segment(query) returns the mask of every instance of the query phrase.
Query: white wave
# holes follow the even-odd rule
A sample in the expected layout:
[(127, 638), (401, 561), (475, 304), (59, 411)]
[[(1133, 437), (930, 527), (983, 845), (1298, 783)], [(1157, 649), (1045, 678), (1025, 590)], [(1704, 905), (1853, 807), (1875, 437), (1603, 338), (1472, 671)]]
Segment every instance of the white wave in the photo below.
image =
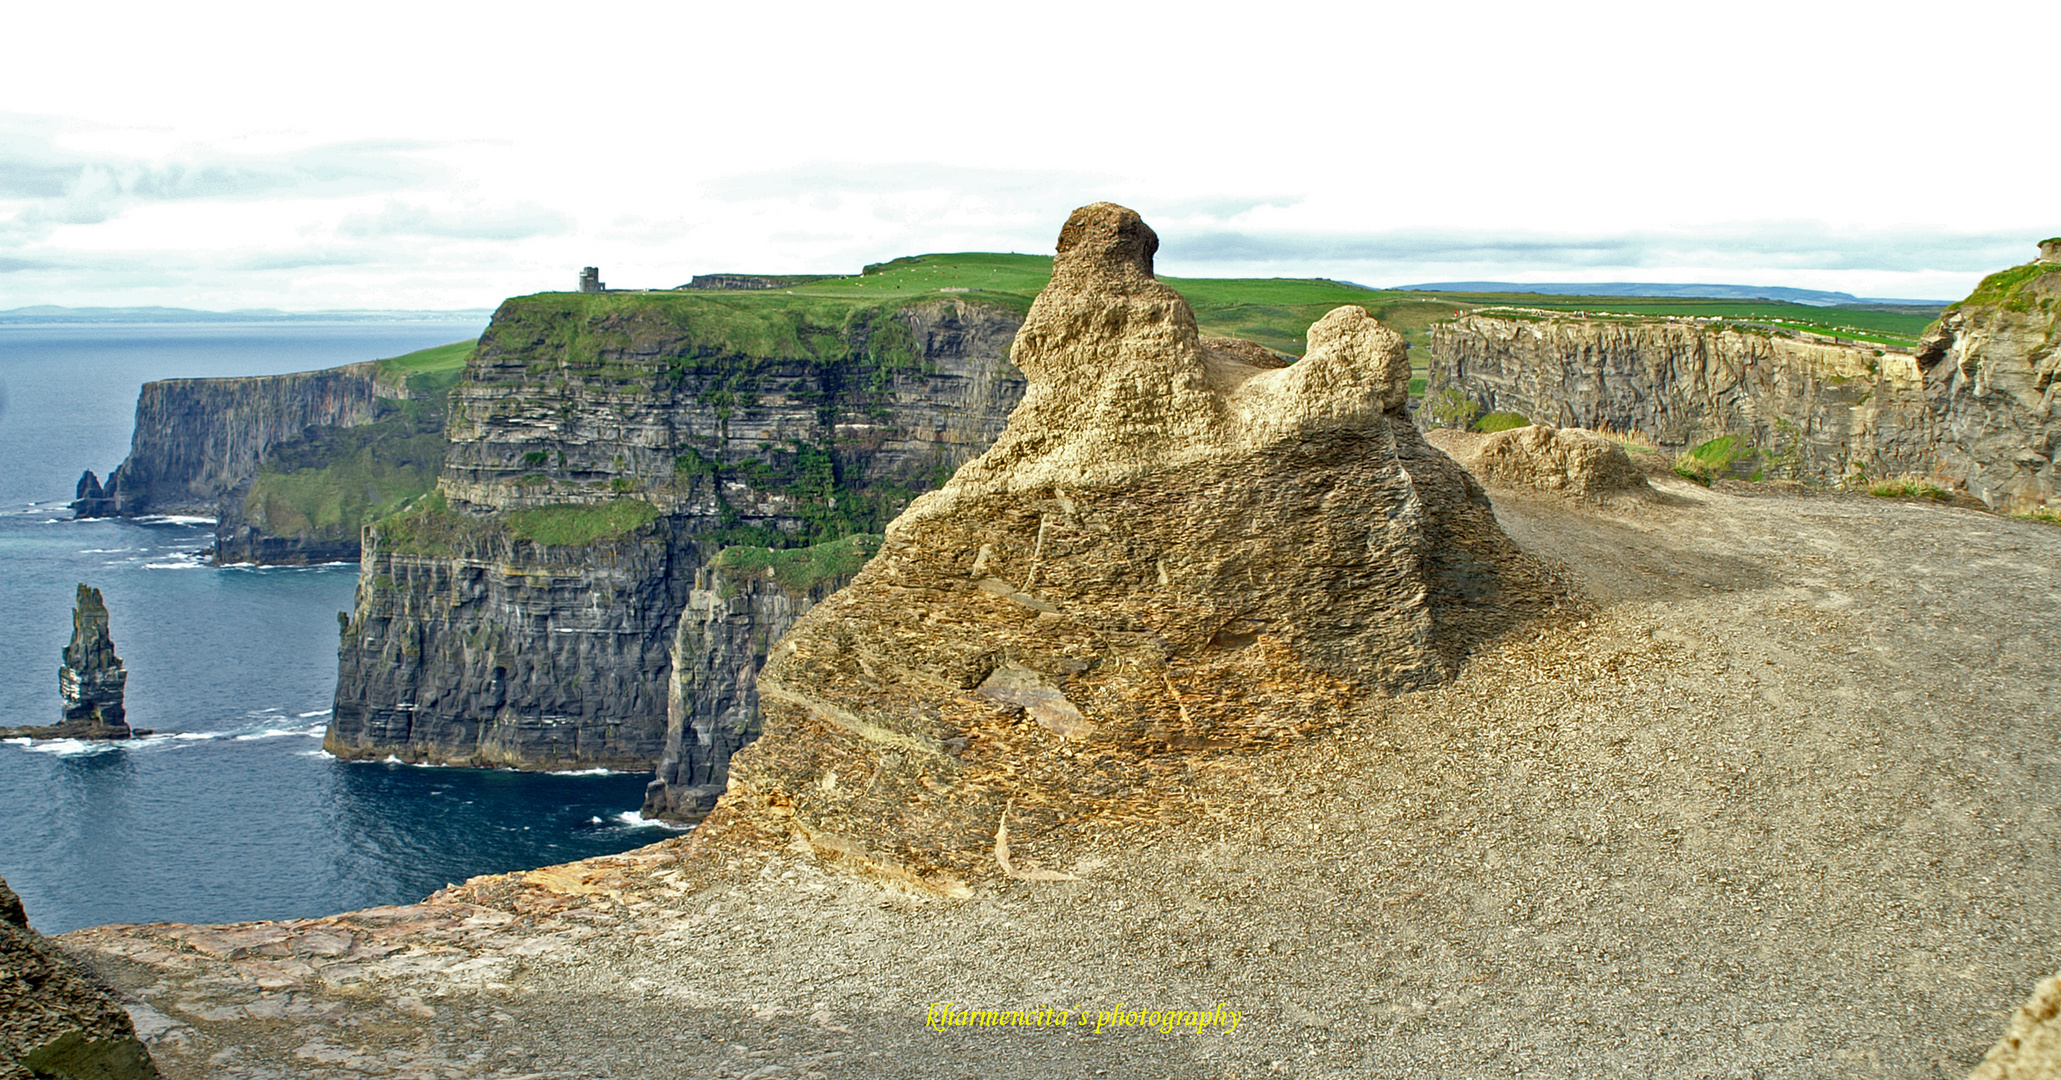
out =
[(324, 758), (334, 760), (334, 756), (325, 750), (316, 749), (311, 750), (295, 752), (296, 756)]
[(557, 770), (547, 771), (547, 775), (562, 776), (596, 776), (631, 775), (626, 771), (621, 771), (604, 768), (592, 768), (580, 770)]
[(624, 811), (614, 816), (615, 822), (620, 825), (635, 828), (658, 828), (670, 831), (688, 831), (694, 828), (693, 824), (682, 825), (654, 818), (647, 818), (638, 811)]
[(233, 737), (234, 741), (252, 741), (304, 734), (300, 731), (291, 729), (264, 729), (259, 731), (245, 734), (240, 734)]
[(31, 740), (24, 748), (32, 752), (53, 754), (62, 757), (91, 755), (106, 752), (116, 748), (114, 743), (105, 741), (93, 742), (67, 738), (45, 740)]
[(117, 554), (127, 552), (139, 551), (143, 549), (131, 547), (108, 549), (82, 549), (77, 553), (82, 554)]
[(298, 718), (311, 718), (321, 716), (328, 716), (332, 714), (332, 708), (296, 714)]
[(142, 524), (205, 525), (216, 525), (219, 519), (211, 516), (183, 515), (143, 515), (132, 520)]
[(145, 563), (142, 568), (148, 570), (200, 569), (206, 567), (197, 556), (183, 561), (167, 562)]

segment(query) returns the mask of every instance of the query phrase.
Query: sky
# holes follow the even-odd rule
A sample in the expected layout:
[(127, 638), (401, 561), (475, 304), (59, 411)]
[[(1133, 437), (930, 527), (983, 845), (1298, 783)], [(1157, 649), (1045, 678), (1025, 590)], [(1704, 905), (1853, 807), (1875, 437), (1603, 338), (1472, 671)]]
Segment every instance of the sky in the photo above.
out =
[(899, 255), (970, 250), (1048, 253), (1069, 210), (1100, 199), (1135, 207), (1161, 236), (1160, 273), (1188, 276), (1322, 276), (1378, 285), (1454, 280), (1716, 282), (1826, 289), (1873, 297), (1960, 298), (1986, 273), (2030, 260), (2037, 240), (2061, 233), (2061, 141), (2053, 138), (2053, 42), (2061, 39), (2061, 3), (1993, 3), (1969, 14), (1862, 3), (1277, 3), (1228, 6), (1104, 3), (431, 4), (18, 5), (7, 14), (8, 61), (0, 67), (0, 310), (31, 305), (319, 309), (491, 307), (505, 296), (573, 287), (580, 267), (596, 264), (611, 287), (672, 287), (704, 272), (843, 273)]

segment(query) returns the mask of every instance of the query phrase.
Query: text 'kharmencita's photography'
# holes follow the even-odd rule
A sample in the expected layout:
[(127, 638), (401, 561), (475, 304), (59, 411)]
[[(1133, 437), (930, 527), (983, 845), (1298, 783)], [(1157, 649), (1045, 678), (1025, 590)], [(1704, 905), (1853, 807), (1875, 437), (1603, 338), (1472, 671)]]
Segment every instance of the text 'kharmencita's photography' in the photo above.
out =
[(428, 6), (165, 8), (17, 11), (0, 80), (0, 1024), (0, 1080), (791, 1080), (1652, 1077), (2061, 1080), (2061, 384), (2061, 145), (2044, 133), (2061, 9), (2018, 1), (1960, 20), (1838, 5), (1169, 8), (1144, 5)]

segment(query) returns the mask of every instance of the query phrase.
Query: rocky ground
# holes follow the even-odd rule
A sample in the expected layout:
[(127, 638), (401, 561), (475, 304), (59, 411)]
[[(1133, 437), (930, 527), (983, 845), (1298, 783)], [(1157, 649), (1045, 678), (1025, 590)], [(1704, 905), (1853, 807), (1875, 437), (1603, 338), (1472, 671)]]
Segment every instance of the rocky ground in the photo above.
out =
[[(2061, 760), (2054, 613), (2061, 598), (2061, 529), (1965, 510), (1852, 496), (1702, 488), (1658, 478), (1659, 503), (1607, 512), (1491, 487), (1500, 521), (1523, 546), (1564, 563), (1595, 603), (1562, 623), (1529, 625), (1477, 651), (1448, 686), (1366, 706), (1333, 731), (1255, 756), (1204, 758), (1163, 783), (1154, 813), (1013, 856), (1077, 874), (1073, 881), (1014, 880), (950, 901), (863, 881), (778, 836), (674, 839), (627, 855), (469, 883), (413, 905), (308, 921), (221, 927), (117, 925), (60, 939), (126, 994), (166, 1077), (1028, 1077), (1473, 1076), (1960, 1077), (1975, 1065), (2019, 1002), (2061, 957)], [(1074, 1009), (1087, 1026), (927, 1028), (925, 1011), (940, 1000), (980, 1009)], [(1240, 1012), (1236, 1030), (1094, 1026), (1100, 1010), (1212, 1010)]]

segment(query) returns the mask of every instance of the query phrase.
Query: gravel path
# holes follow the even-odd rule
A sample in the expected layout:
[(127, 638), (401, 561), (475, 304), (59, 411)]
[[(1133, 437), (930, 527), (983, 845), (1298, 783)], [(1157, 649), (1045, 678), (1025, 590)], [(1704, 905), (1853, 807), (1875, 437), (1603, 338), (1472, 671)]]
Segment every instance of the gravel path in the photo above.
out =
[[(2061, 529), (1957, 509), (1845, 496), (1750, 494), (1661, 481), (1666, 505), (1607, 515), (1493, 488), (1500, 520), (1522, 545), (1562, 561), (1597, 601), (1581, 620), (1525, 629), (1477, 653), (1449, 686), (1367, 706), (1333, 732), (1255, 758), (1203, 759), (1165, 793), (1167, 825), (1114, 827), (1024, 856), (1077, 873), (1080, 881), (1015, 881), (960, 902), (925, 899), (855, 879), (773, 839), (710, 858), (688, 838), (567, 868), (477, 881), (414, 907), (279, 925), (91, 928), (61, 939), (125, 990), (167, 1077), (1028, 1077), (1473, 1076), (1960, 1077), (1972, 1068), (2035, 981), (2061, 967), (2061, 750), (2057, 750)], [(1074, 1009), (1089, 1025), (926, 1028), (926, 1009), (944, 999), (978, 1009)], [(1239, 1012), (1239, 1026), (1167, 1031), (1093, 1018), (1123, 1008)]]

